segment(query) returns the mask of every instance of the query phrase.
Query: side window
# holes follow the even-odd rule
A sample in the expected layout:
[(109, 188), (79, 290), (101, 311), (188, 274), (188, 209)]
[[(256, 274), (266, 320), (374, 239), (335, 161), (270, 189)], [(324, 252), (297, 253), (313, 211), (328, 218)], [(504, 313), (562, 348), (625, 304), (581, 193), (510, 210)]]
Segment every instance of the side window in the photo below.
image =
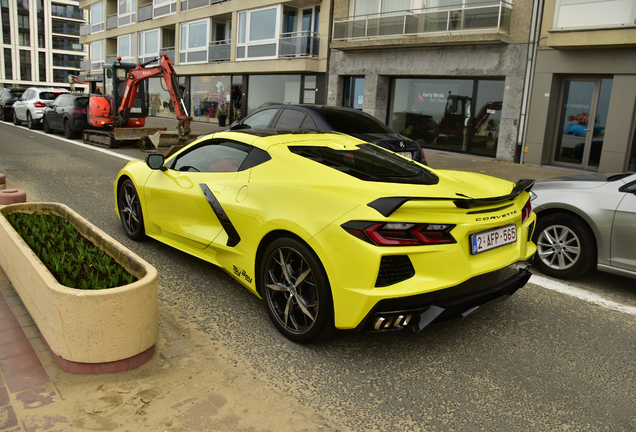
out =
[(268, 109), (255, 114), (241, 124), (245, 127), (255, 129), (264, 128), (268, 128), (269, 125), (272, 119), (278, 111), (277, 109)]
[(194, 148), (189, 152), (178, 157), (175, 162), (172, 169), (177, 171), (198, 172), (236, 172), (239, 168), (247, 156), (250, 150), (250, 146), (232, 141), (217, 140), (203, 143)]
[[(275, 126), (278, 129), (293, 129), (306, 127), (302, 125), (309, 123), (308, 120), (312, 125), (313, 123), (304, 112), (298, 110), (292, 109), (284, 109)], [(310, 126), (309, 128), (314, 128)]]

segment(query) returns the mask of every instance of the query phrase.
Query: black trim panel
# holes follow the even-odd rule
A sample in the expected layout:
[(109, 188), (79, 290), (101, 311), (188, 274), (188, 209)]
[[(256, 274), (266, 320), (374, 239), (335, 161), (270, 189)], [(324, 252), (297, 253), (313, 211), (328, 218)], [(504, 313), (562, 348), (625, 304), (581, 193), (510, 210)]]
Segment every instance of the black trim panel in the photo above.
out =
[(202, 183), (200, 186), (206, 199), (209, 203), (224, 229), (228, 235), (228, 240), (226, 246), (233, 247), (239, 243), (241, 239), (238, 233), (220, 204), (207, 185)]
[(408, 201), (453, 201), (456, 207), (464, 209), (468, 209), (480, 206), (497, 204), (512, 200), (524, 191), (530, 191), (535, 182), (534, 180), (524, 179), (518, 181), (510, 194), (504, 196), (474, 199), (470, 198), (440, 197), (389, 197), (379, 198), (367, 204), (369, 207), (373, 208), (387, 218)]
[(410, 325), (401, 330), (415, 334), (428, 325), (463, 317), (480, 307), (493, 301), (506, 299), (527, 283), (532, 274), (527, 266), (520, 268), (516, 264), (496, 271), (474, 277), (465, 282), (455, 286), (431, 292), (413, 296), (380, 300), (355, 329), (359, 331), (371, 330), (373, 325), (373, 318), (377, 315), (399, 314), (403, 315), (412, 314), (413, 318)]

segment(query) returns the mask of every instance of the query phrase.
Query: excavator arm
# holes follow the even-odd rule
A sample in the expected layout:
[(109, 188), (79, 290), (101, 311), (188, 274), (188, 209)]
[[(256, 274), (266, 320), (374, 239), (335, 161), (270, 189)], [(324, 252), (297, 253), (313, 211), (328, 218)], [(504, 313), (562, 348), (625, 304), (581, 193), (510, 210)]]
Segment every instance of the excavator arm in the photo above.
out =
[[(135, 100), (139, 84), (147, 79), (158, 76), (163, 77), (167, 90), (174, 105), (176, 115), (179, 122), (178, 130), (179, 136), (188, 136), (190, 132), (190, 124), (193, 118), (188, 115), (187, 110), (178, 86), (177, 75), (172, 64), (169, 59), (165, 54), (160, 54), (159, 57), (142, 64), (138, 64), (136, 68), (128, 72), (120, 106), (117, 112), (118, 117), (115, 123), (115, 127), (125, 127), (130, 117), (130, 112)], [(158, 61), (159, 65), (155, 67), (147, 68), (147, 65)]]

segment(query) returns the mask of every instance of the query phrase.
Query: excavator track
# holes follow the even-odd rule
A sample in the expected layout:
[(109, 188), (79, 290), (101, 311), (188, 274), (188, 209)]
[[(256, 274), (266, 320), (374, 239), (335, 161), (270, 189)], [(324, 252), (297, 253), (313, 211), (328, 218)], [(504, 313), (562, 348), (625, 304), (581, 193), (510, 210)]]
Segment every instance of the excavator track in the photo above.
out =
[(149, 136), (161, 131), (165, 131), (168, 129), (164, 127), (160, 128), (118, 128), (108, 131), (89, 129), (83, 131), (82, 136), (83, 143), (105, 148), (117, 148), (123, 146), (133, 146), (142, 147), (145, 139)]

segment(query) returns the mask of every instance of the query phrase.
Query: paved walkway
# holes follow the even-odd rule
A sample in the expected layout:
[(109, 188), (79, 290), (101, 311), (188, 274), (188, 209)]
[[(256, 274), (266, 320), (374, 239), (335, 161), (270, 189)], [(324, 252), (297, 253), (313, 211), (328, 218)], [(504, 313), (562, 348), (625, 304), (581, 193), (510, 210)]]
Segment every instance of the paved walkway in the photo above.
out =
[(62, 431), (66, 428), (40, 429), (42, 419), (37, 418), (37, 409), (62, 400), (53, 383), (59, 370), (47, 349), (34, 322), (16, 292), (0, 269), (0, 413), (0, 431), (22, 431), (51, 430)]

